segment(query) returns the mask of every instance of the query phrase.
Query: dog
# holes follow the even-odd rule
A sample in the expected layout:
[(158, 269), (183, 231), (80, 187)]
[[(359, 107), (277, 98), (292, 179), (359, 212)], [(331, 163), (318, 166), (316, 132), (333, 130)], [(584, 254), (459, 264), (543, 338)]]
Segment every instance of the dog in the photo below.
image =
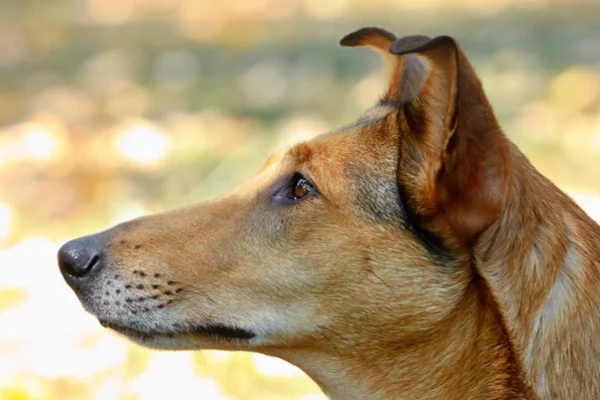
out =
[(85, 308), (105, 326), (146, 347), (173, 350), (223, 349), (259, 352), (284, 359), (305, 371), (331, 399), (353, 400), (400, 399), (600, 399), (600, 228), (565, 194), (539, 173), (502, 131), (471, 63), (452, 37), (398, 36), (373, 26), (352, 32), (341, 40), (342, 46), (367, 46), (379, 52), (390, 66), (389, 83), (382, 99), (355, 122), (270, 156), (258, 176), (221, 198), (130, 221), (103, 232), (69, 241), (60, 248), (57, 261), (63, 276)]

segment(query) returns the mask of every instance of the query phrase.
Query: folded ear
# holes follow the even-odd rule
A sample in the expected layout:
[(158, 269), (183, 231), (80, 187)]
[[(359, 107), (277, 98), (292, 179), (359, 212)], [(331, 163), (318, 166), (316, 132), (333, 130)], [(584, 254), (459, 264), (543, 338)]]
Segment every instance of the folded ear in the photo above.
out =
[[(422, 83), (421, 77), (424, 73), (423, 69), (424, 65), (416, 61), (413, 56), (409, 55), (404, 57), (400, 57), (390, 52), (390, 46), (398, 40), (396, 35), (380, 28), (372, 27), (357, 30), (343, 37), (340, 41), (341, 46), (367, 46), (377, 51), (383, 58), (390, 70), (389, 74), (390, 78), (387, 91), (383, 97), (383, 102), (393, 103), (408, 100), (416, 95)], [(428, 40), (427, 36), (412, 36), (418, 40)]]
[[(388, 59), (394, 62), (389, 88), (382, 102), (398, 105), (398, 128), (400, 132), (400, 149), (398, 177), (401, 196), (415, 222), (450, 245), (470, 246), (477, 236), (499, 218), (506, 200), (508, 167), (508, 143), (498, 124), (475, 71), (454, 39), (445, 35), (431, 39), (424, 36), (410, 36), (392, 40), (388, 33)], [(351, 43), (374, 46), (382, 52), (384, 39), (371, 39), (379, 29), (369, 27), (367, 36), (362, 29), (344, 38), (354, 38)]]

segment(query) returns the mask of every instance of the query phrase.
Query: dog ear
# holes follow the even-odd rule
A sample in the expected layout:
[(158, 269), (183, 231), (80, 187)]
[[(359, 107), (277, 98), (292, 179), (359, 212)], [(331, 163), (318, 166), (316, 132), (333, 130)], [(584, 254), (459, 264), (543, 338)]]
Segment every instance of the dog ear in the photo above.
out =
[(445, 35), (431, 39), (424, 36), (410, 36), (392, 40), (390, 34), (380, 35), (378, 29), (370, 28), (350, 34), (343, 39), (353, 38), (350, 43), (373, 46), (383, 51), (384, 35), (388, 41), (388, 53), (396, 57), (389, 88), (382, 102), (396, 104), (400, 110), (397, 114), (400, 132), (400, 149), (398, 177), (401, 194), (410, 214), (419, 226), (437, 236), (449, 245), (470, 246), (477, 236), (499, 218), (506, 200), (508, 167), (508, 143), (498, 124), (474, 69), (455, 40)]
[[(349, 47), (362, 46), (366, 46), (375, 50), (383, 57), (385, 62), (390, 68), (390, 80), (387, 91), (383, 97), (383, 101), (390, 103), (407, 100), (415, 95), (419, 89), (418, 85), (421, 83), (419, 79), (422, 74), (419, 70), (424, 66), (416, 61), (413, 56), (409, 55), (404, 57), (400, 57), (390, 52), (390, 46), (399, 39), (394, 34), (381, 28), (373, 27), (366, 27), (353, 32), (343, 37), (340, 41), (340, 45)], [(414, 38), (419, 38), (428, 39), (426, 36), (414, 36)], [(416, 67), (417, 71), (413, 71)]]

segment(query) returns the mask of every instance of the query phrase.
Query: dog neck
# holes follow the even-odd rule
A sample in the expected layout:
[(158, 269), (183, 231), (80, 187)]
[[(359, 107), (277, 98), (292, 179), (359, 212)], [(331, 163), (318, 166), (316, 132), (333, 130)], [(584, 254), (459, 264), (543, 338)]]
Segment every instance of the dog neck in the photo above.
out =
[[(519, 162), (514, 164), (513, 177), (519, 177), (512, 182), (507, 204), (500, 220), (482, 235), (475, 250), (479, 272), (487, 282), (503, 316), (512, 343), (517, 352), (519, 363), (531, 388), (542, 398), (596, 398), (600, 377), (597, 365), (600, 349), (596, 339), (600, 333), (600, 328), (590, 316), (597, 315), (597, 305), (600, 301), (600, 228), (573, 201), (537, 172), (517, 149), (513, 147), (513, 155)], [(587, 387), (582, 386), (579, 393), (566, 392), (567, 388), (562, 383), (570, 376), (582, 380), (583, 376), (587, 377)]]
[[(471, 399), (495, 399), (518, 398), (523, 393), (514, 357), (503, 328), (498, 324), (499, 318), (494, 308), (483, 305), (490, 301), (477, 287), (467, 293), (450, 317), (432, 330), (395, 342), (394, 327), (367, 335), (329, 335), (329, 342), (321, 347), (312, 346), (269, 352), (298, 366), (312, 378), (332, 400), (435, 399), (460, 400)], [(364, 338), (369, 337), (368, 343)]]

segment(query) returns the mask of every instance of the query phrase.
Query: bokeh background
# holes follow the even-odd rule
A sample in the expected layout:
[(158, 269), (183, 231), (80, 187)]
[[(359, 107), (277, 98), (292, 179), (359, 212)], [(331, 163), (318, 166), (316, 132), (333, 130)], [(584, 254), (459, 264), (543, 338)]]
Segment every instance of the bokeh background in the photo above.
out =
[(101, 328), (93, 317), (86, 315), (60, 277), (55, 262), (55, 251), (66, 239), (103, 229), (119, 221), (222, 194), (255, 173), (269, 151), (348, 122), (377, 100), (385, 85), (379, 58), (364, 49), (342, 49), (336, 45), (340, 36), (365, 25), (380, 25), (401, 34), (450, 34), (458, 38), (478, 70), (505, 130), (541, 171), (567, 191), (597, 220), (600, 214), (600, 1), (495, 0), (0, 0), (0, 399), (5, 400), (264, 399), (316, 400), (324, 398), (313, 383), (295, 368), (277, 360), (247, 353), (163, 353), (146, 351)]

